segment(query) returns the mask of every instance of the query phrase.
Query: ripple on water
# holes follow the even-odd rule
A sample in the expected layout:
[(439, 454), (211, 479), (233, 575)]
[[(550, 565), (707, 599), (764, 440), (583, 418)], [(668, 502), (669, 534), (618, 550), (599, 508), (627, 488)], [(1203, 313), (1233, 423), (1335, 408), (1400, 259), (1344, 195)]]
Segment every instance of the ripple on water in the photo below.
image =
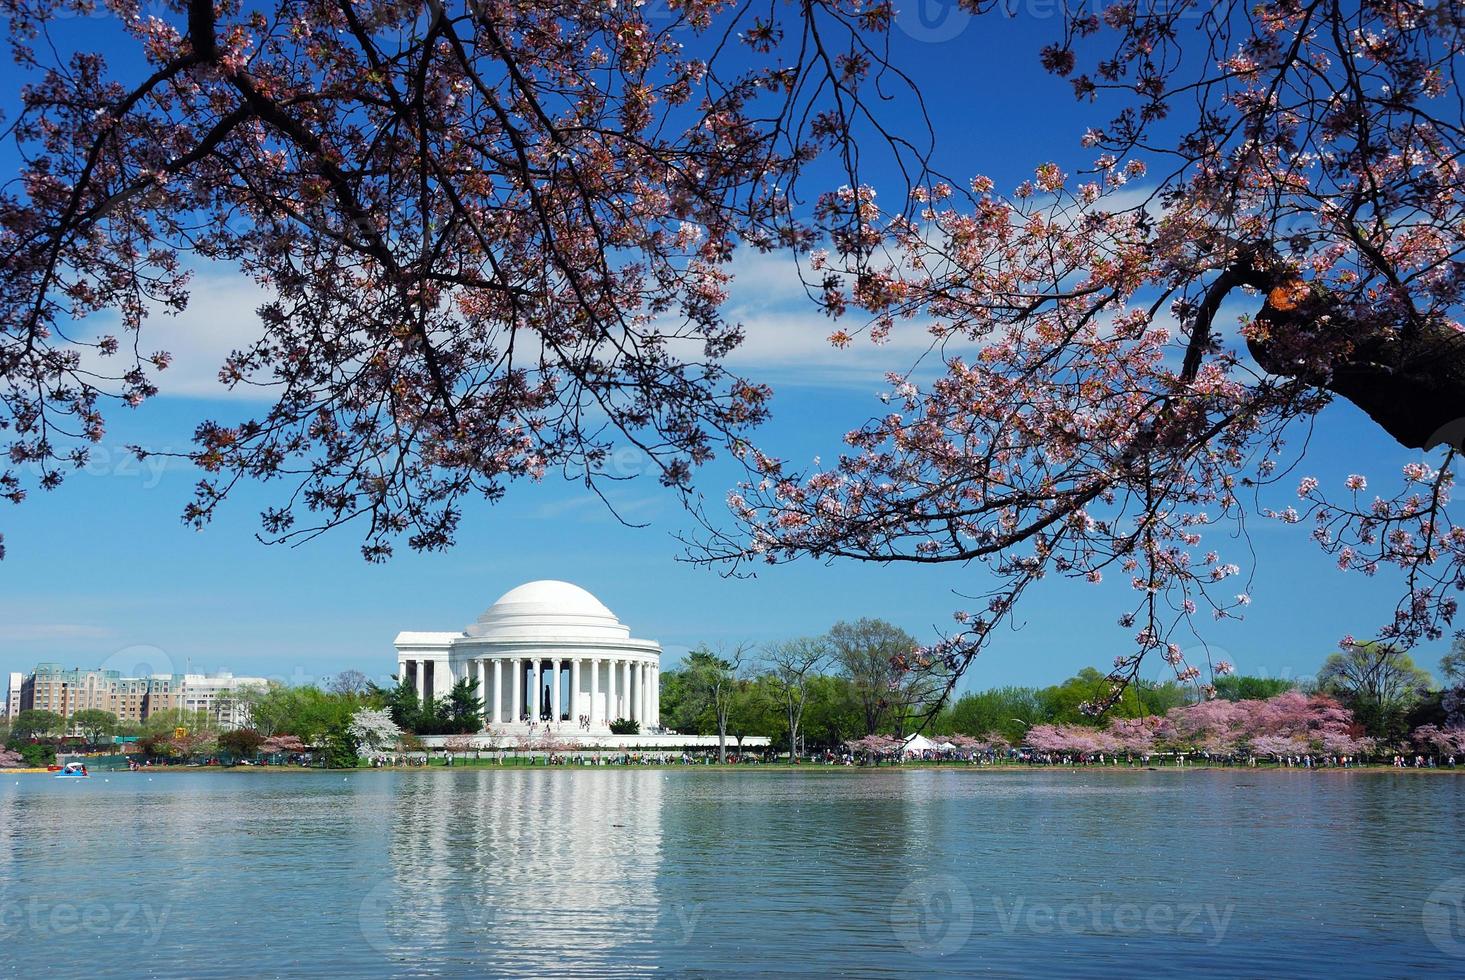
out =
[(327, 774), (124, 774), (74, 787), (33, 776), (0, 788), (0, 971), (16, 976), (521, 976), (844, 972), (858, 975), (1131, 975), (1160, 970), (1225, 976), (1279, 973), (1409, 974), (1460, 966), (1432, 916), (1465, 880), (1460, 805), (1465, 779), (1381, 775), (1123, 772), (826, 771), (807, 772), (603, 770), (364, 773), (345, 781)]

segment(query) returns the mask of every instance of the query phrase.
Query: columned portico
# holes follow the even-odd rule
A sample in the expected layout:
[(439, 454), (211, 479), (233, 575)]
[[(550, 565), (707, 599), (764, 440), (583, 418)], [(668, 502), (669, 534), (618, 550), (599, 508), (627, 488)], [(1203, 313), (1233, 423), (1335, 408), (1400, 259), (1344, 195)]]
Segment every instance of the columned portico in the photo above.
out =
[(644, 734), (658, 725), (660, 645), (631, 637), (629, 629), (587, 591), (560, 581), (530, 582), (509, 592), (461, 633), (401, 633), (397, 639), (399, 676), (424, 696), (444, 696), (454, 680), (474, 681), (483, 704), (483, 728), (507, 734), (553, 731), (571, 739), (576, 734), (609, 735), (609, 723), (622, 717), (638, 721)]

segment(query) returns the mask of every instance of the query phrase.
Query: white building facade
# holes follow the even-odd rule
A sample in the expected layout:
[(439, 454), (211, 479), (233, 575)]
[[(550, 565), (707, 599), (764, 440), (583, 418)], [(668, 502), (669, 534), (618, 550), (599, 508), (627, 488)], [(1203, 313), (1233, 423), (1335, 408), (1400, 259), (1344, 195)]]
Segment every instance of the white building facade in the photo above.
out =
[(3, 706), (5, 715), (12, 719), (20, 712), (20, 701), (24, 675), (19, 672), (10, 672), (9, 676), (6, 700)]
[(268, 679), (260, 677), (237, 677), (228, 672), (209, 674), (186, 674), (181, 677), (181, 707), (188, 711), (206, 713), (221, 730), (232, 730), (249, 726), (251, 720), (247, 700), (242, 696), (249, 688), (262, 691), (268, 689)]
[(457, 681), (477, 681), (477, 695), (484, 701), (484, 729), (508, 734), (549, 730), (570, 734), (609, 735), (611, 722), (621, 719), (636, 721), (644, 735), (659, 730), (660, 645), (653, 641), (633, 638), (628, 627), (590, 593), (565, 581), (543, 580), (524, 584), (505, 594), (462, 632), (401, 632), (395, 640), (399, 677), (411, 683), (421, 697), (445, 697)]

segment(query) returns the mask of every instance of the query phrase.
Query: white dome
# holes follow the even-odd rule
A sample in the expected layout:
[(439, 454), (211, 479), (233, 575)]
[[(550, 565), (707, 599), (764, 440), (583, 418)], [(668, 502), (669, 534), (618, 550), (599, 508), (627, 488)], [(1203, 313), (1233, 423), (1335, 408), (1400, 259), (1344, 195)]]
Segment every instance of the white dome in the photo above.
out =
[(614, 614), (588, 591), (570, 583), (554, 580), (538, 580), (521, 585), (504, 594), (472, 624), (464, 632), (471, 638), (513, 639), (562, 637), (569, 638), (623, 639), (629, 637), (629, 628), (621, 624)]

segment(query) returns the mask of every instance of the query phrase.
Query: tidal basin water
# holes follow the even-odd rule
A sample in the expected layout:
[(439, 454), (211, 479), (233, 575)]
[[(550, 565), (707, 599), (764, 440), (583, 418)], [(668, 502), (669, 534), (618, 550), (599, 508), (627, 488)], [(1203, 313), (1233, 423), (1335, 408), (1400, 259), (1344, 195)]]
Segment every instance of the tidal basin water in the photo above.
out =
[(81, 782), (22, 775), (0, 779), (0, 973), (22, 977), (483, 976), (696, 976), (831, 973), (861, 976), (1134, 976), (1159, 971), (1221, 976), (1398, 976), (1465, 972), (1465, 777), (1414, 773), (818, 771), (552, 770), (287, 774), (283, 773), (109, 774)]

